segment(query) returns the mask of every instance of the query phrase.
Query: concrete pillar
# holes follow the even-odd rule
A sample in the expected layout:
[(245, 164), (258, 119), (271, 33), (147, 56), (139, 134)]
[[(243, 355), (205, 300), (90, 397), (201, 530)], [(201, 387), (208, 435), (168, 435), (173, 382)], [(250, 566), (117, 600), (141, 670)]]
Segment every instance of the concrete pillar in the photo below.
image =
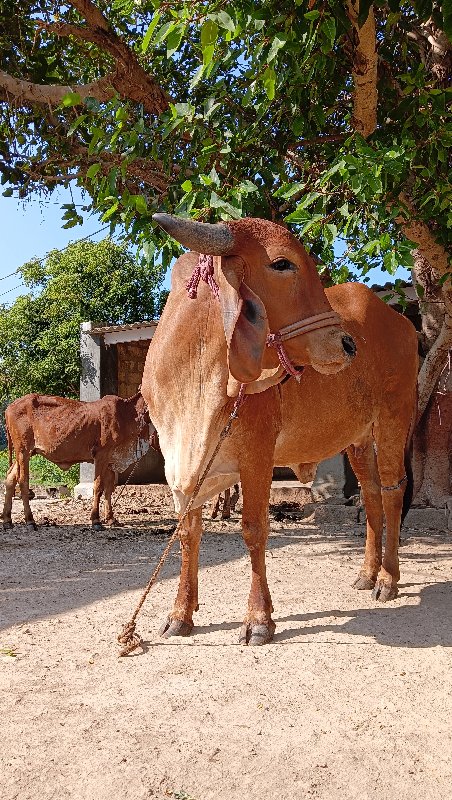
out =
[[(81, 367), (80, 390), (80, 401), (93, 401), (101, 398), (101, 364), (102, 344), (101, 337), (90, 333), (95, 325), (91, 322), (82, 322), (80, 328), (80, 351)], [(94, 465), (89, 463), (81, 463), (79, 484), (74, 489), (74, 497), (91, 498), (93, 495)]]

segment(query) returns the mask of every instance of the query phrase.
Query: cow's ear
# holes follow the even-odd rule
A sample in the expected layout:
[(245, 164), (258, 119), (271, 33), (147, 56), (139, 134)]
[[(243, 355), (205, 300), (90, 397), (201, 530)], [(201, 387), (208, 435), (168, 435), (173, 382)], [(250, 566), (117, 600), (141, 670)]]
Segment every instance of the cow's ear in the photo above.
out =
[(217, 272), (220, 291), (220, 301), (223, 319), (223, 323), (228, 349), (228, 360), (230, 373), (241, 383), (246, 383), (256, 380), (261, 374), (264, 350), (269, 329), (265, 307), (260, 299), (243, 281), (244, 271), (244, 262), (238, 257), (222, 257), (217, 258), (218, 267)]

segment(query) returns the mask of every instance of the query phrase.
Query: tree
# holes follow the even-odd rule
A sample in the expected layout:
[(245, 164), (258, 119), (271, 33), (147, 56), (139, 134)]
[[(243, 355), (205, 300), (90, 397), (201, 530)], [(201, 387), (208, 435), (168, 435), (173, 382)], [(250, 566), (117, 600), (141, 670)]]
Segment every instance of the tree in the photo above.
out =
[[(412, 267), (421, 302), (425, 358), (419, 378), (420, 413), (430, 414), (432, 396), (452, 345), (451, 236), (451, 116), (452, 15), (450, 3), (427, 0), (400, 3), (395, 0), (294, 0), (176, 2), (153, 0), (69, 1), (55, 18), (50, 0), (26, 0), (18, 10), (11, 0), (2, 0), (2, 54), (0, 78), (0, 169), (7, 193), (45, 191), (74, 180), (85, 187), (95, 208), (113, 225), (123, 225), (131, 239), (141, 244), (148, 260), (158, 251), (165, 268), (178, 248), (150, 225), (151, 213), (158, 209), (188, 214), (202, 220), (228, 219), (247, 214), (285, 220), (329, 269), (335, 280), (346, 280), (351, 273), (363, 276), (379, 260), (391, 274), (399, 264)], [(339, 236), (347, 243), (344, 257), (334, 264), (334, 242)], [(65, 208), (66, 225), (78, 224), (78, 212)]]
[(78, 397), (80, 369), (79, 339), (81, 321), (91, 320), (109, 324), (121, 324), (155, 318), (159, 310), (156, 291), (160, 278), (157, 270), (138, 263), (125, 247), (116, 244), (109, 238), (98, 243), (77, 241), (61, 251), (52, 250), (44, 261), (32, 260), (19, 270), (30, 293), (19, 297), (12, 306), (0, 308), (0, 403), (33, 391), (49, 394)]

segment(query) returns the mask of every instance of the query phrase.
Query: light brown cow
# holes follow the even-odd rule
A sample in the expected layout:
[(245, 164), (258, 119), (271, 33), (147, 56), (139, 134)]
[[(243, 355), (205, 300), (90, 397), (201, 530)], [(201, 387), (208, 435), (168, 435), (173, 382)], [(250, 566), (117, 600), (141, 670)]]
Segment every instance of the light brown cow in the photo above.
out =
[[(152, 427), (143, 397), (139, 394), (127, 399), (109, 395), (92, 402), (84, 402), (65, 398), (35, 394), (29, 394), (12, 402), (6, 409), (5, 416), (10, 458), (3, 512), (3, 524), (5, 528), (12, 527), (11, 516), (12, 500), (16, 484), (19, 483), (27, 525), (36, 528), (29, 502), (29, 460), (32, 455), (40, 454), (63, 469), (67, 469), (74, 464), (82, 462), (95, 463), (94, 493), (91, 517), (92, 527), (98, 530), (102, 528), (99, 516), (100, 497), (104, 492), (107, 515), (106, 522), (110, 525), (114, 520), (111, 498), (117, 479), (117, 473), (125, 470), (147, 452)], [(17, 457), (13, 464), (13, 448)]]
[[(182, 561), (179, 588), (171, 614), (162, 629), (163, 636), (188, 635), (193, 628), (193, 612), (198, 609), (198, 555), (201, 536), (201, 504), (240, 480), (243, 494), (242, 532), (251, 556), (252, 579), (247, 611), (239, 641), (262, 645), (273, 637), (272, 603), (266, 579), (265, 548), (268, 532), (268, 507), (273, 465), (313, 464), (346, 449), (361, 483), (368, 515), (366, 549), (363, 567), (355, 584), (358, 589), (375, 587), (375, 597), (382, 601), (396, 597), (399, 576), (398, 545), (402, 504), (406, 480), (404, 462), (415, 410), (417, 366), (417, 338), (413, 325), (378, 299), (365, 285), (352, 283), (323, 290), (315, 266), (300, 243), (286, 229), (269, 221), (246, 219), (211, 226), (158, 213), (155, 218), (176, 240), (195, 251), (181, 256), (173, 270), (171, 292), (147, 355), (141, 389), (159, 436), (167, 477), (178, 512), (183, 512), (227, 420), (241, 383), (246, 383), (247, 396), (229, 437), (224, 441), (181, 532)], [(268, 335), (286, 329), (294, 336), (284, 341), (286, 351), (280, 355), (289, 370), (305, 366), (298, 383), (293, 377), (277, 386), (285, 375)], [(215, 288), (212, 278), (219, 284), (219, 301), (205, 283), (200, 283), (197, 299), (187, 298), (186, 281), (192, 291), (200, 274)], [(383, 511), (386, 518), (387, 546), (382, 560)], [(333, 308), (340, 316), (340, 323), (326, 314)], [(324, 327), (316, 328), (315, 321), (331, 319)], [(211, 253), (215, 259), (199, 258), (198, 253)]]

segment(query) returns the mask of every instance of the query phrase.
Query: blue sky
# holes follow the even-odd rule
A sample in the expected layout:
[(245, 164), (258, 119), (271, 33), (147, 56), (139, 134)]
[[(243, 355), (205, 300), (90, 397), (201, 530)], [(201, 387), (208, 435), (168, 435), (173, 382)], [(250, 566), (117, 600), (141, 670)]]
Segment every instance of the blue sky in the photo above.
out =
[[(36, 197), (21, 202), (14, 198), (4, 198), (0, 193), (0, 233), (2, 258), (0, 265), (0, 304), (11, 304), (18, 295), (25, 292), (18, 275), (7, 276), (33, 257), (43, 258), (49, 250), (66, 246), (69, 242), (90, 236), (103, 228), (103, 231), (91, 237), (93, 241), (98, 241), (108, 235), (108, 227), (101, 223), (97, 215), (85, 215), (84, 224), (67, 230), (63, 228), (61, 205), (72, 201), (69, 190), (59, 189), (50, 198), (40, 199)], [(370, 283), (385, 283), (391, 277), (377, 268), (369, 272)], [(74, 203), (82, 205), (83, 201), (80, 192), (73, 189)], [(409, 278), (409, 272), (401, 267), (394, 277)], [(169, 289), (169, 274), (165, 278), (164, 286)]]

